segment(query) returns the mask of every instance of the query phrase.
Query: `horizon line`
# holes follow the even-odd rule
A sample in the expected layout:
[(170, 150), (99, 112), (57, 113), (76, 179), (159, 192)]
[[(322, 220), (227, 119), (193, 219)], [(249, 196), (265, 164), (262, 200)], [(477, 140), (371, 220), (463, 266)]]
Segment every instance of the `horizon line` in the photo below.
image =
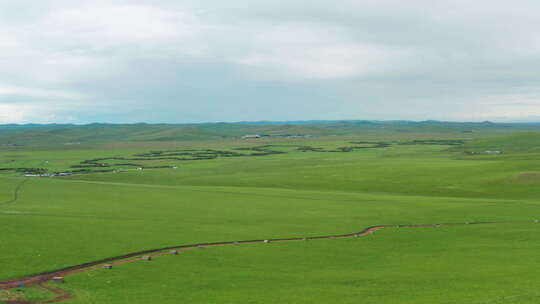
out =
[(468, 123), (473, 124), (540, 124), (540, 121), (495, 121), (491, 120), (475, 121), (461, 121), (439, 120), (408, 120), (404, 119), (384, 120), (370, 120), (360, 119), (356, 120), (350, 119), (340, 120), (332, 119), (328, 120), (320, 119), (313, 119), (309, 120), (265, 120), (243, 121), (213, 121), (176, 123), (170, 122), (98, 122), (86, 122), (80, 123), (68, 122), (64, 123), (60, 122), (40, 123), (0, 123), (0, 126), (25, 126), (34, 125), (38, 126), (57, 125), (82, 126), (93, 125), (192, 125), (215, 124), (277, 124), (318, 123), (354, 122), (387, 123), (407, 122), (412, 123), (426, 123), (430, 122), (435, 123), (449, 123), (464, 124)]

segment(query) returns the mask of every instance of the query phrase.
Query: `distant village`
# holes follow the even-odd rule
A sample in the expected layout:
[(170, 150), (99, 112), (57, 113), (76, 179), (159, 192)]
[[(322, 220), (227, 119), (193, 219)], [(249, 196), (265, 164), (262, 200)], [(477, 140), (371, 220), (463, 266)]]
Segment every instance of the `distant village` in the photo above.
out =
[(61, 172), (59, 173), (54, 173), (36, 174), (31, 174), (29, 173), (23, 175), (26, 177), (54, 177), (69, 176), (75, 174), (71, 172)]
[(470, 151), (464, 153), (471, 154), (489, 154), (487, 155), (492, 154), (502, 154), (502, 152), (497, 150), (493, 151), (492, 150), (489, 150), (480, 152)]
[(252, 134), (249, 134), (241, 136), (242, 139), (257, 139), (265, 137), (266, 138), (308, 138), (313, 136), (311, 135), (302, 135), (298, 134), (286, 135), (270, 135)]

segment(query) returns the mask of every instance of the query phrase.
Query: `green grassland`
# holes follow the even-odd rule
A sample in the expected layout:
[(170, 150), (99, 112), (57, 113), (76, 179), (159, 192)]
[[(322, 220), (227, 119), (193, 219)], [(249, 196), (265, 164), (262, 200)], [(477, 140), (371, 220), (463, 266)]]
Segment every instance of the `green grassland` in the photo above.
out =
[[(524, 221), (512, 224), (474, 225), (421, 229), (385, 229), (365, 238), (236, 246), (204, 249), (158, 259), (119, 266), (110, 271), (97, 270), (69, 276), (64, 287), (76, 296), (70, 303), (356, 303), (539, 303), (540, 294), (536, 292), (535, 278), (538, 274), (536, 258), (540, 241), (536, 236), (540, 227), (532, 222), (540, 217), (540, 153), (534, 143), (540, 141), (538, 132), (497, 136), (494, 132), (473, 140), (468, 134), (419, 134), (372, 136), (325, 136), (310, 138), (270, 138), (255, 140), (228, 139), (176, 142), (171, 141), (110, 143), (56, 147), (8, 147), (0, 153), (0, 194), (0, 281), (147, 249), (194, 243), (351, 233), (372, 225), (455, 223), (482, 221)], [(89, 165), (83, 173), (65, 177), (23, 177), (24, 172), (15, 168), (39, 168), (47, 172), (75, 171), (79, 165)], [(471, 154), (467, 151), (501, 150), (499, 155)], [(30, 291), (28, 296), (39, 300), (39, 291)]]
[(485, 138), (474, 141), (466, 144), (461, 148), (471, 151), (501, 150), (508, 152), (538, 152), (540, 148), (540, 137), (537, 132), (519, 132), (521, 133), (512, 134), (504, 136)]
[(300, 243), (280, 243), (205, 249), (185, 252), (178, 256), (169, 256), (150, 262), (129, 264), (111, 271), (101, 270), (75, 275), (65, 287), (81, 296), (72, 303), (175, 303), (180, 300), (191, 303), (389, 303), (424, 304), (438, 303), (451, 304), (495, 303), (532, 304), (540, 301), (536, 278), (539, 274), (537, 254), (540, 244), (538, 237), (540, 227), (533, 224), (518, 225), (454, 227), (434, 228), (426, 230), (389, 229), (364, 238), (312, 241)]

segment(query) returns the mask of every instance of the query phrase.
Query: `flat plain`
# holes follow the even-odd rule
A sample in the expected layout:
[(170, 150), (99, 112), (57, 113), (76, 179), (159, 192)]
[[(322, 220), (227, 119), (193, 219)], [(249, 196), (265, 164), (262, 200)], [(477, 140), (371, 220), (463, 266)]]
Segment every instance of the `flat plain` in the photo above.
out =
[[(535, 279), (540, 273), (537, 257), (540, 226), (535, 221), (540, 218), (540, 151), (535, 143), (540, 133), (526, 132), (515, 134), (488, 134), (471, 137), (443, 134), (410, 134), (377, 138), (357, 136), (325, 136), (310, 138), (227, 139), (180, 142), (109, 143), (59, 147), (14, 147), (0, 151), (0, 216), (2, 231), (0, 242), (0, 281), (7, 281), (139, 251), (201, 243), (288, 238), (306, 238), (359, 232), (370, 226), (386, 225), (384, 229), (359, 237), (245, 244), (182, 251), (177, 255), (163, 255), (152, 260), (114, 265), (113, 269), (88, 269), (66, 276), (64, 284), (47, 283), (0, 291), (0, 300), (7, 303), (55, 301), (60, 289), (71, 296), (59, 300), (69, 303), (337, 303), (539, 303), (540, 297)], [(74, 172), (70, 176), (25, 177), (31, 168), (54, 172)]]

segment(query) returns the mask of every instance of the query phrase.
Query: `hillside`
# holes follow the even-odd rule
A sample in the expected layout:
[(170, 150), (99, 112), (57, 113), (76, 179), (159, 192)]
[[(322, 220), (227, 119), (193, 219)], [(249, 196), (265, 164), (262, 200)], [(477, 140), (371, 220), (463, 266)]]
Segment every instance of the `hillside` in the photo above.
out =
[(430, 121), (415, 122), (409, 121), (305, 121), (303, 122), (261, 122), (178, 124), (98, 124), (78, 125), (60, 124), (38, 125), (0, 125), (0, 145), (7, 146), (61, 145), (101, 143), (114, 142), (171, 141), (202, 140), (239, 137), (248, 134), (259, 134), (265, 136), (296, 136), (363, 135), (367, 134), (382, 135), (423, 134), (454, 134), (459, 137), (473, 137), (480, 133), (502, 133), (524, 131), (540, 131), (540, 124), (499, 124), (487, 122), (479, 123), (465, 123)]
[(467, 151), (475, 152), (490, 151), (513, 152), (531, 152), (540, 150), (540, 132), (532, 132), (523, 132), (511, 135), (501, 136), (479, 139), (469, 142), (458, 148)]

